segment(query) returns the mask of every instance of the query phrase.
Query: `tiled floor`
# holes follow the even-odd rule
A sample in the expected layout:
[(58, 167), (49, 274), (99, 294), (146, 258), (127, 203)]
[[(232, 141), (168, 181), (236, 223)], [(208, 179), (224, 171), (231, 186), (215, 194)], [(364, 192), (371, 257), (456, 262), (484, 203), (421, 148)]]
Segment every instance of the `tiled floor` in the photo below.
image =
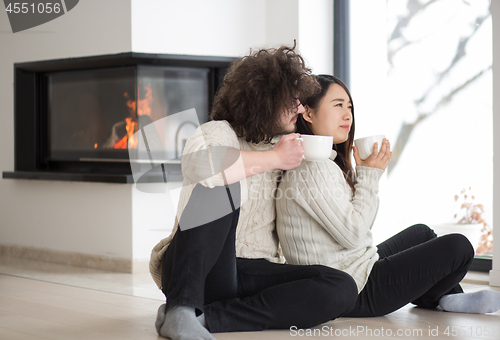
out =
[[(24, 260), (0, 259), (0, 340), (35, 339), (54, 339), (58, 340), (79, 339), (162, 339), (157, 336), (153, 326), (157, 308), (163, 301), (163, 297), (154, 284), (148, 273), (140, 274), (120, 274)], [(409, 305), (385, 317), (356, 319), (350, 318), (341, 318), (309, 330), (289, 330), (239, 333), (225, 333), (213, 334), (218, 339), (267, 339), (271, 340), (303, 338), (312, 339), (344, 339), (348, 338), (371, 339), (434, 339), (438, 338), (461, 339), (500, 339), (500, 312), (484, 315), (446, 313), (438, 310), (423, 310)], [(498, 289), (478, 284), (464, 283), (464, 289), (469, 292), (481, 289)], [(471, 279), (475, 282), (482, 282), (485, 276), (477, 275)]]

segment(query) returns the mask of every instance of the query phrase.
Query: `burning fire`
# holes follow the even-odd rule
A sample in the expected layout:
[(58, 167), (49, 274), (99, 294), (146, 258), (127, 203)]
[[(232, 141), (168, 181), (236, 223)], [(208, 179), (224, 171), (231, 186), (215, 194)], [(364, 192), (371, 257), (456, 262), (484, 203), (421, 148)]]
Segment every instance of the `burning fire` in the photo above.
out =
[[(134, 134), (138, 129), (138, 117), (144, 115), (151, 116), (151, 109), (150, 105), (153, 100), (151, 87), (150, 83), (144, 87), (145, 89), (145, 99), (138, 99), (138, 106), (135, 100), (131, 100), (127, 92), (124, 93), (124, 97), (128, 99), (126, 105), (130, 108), (131, 112), (131, 117), (126, 118), (126, 129), (127, 133), (123, 138), (114, 144), (114, 149), (126, 149), (128, 142), (132, 148), (137, 148), (138, 143), (137, 138), (135, 138)], [(134, 116), (137, 111), (137, 118)]]

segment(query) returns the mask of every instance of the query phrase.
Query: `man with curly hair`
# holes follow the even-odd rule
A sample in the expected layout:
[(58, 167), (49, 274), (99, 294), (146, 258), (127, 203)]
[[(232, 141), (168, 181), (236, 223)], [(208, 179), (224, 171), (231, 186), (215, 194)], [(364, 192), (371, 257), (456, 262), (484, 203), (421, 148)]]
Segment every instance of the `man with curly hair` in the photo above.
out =
[(156, 326), (159, 335), (173, 339), (214, 339), (209, 332), (252, 331), (270, 329), (308, 328), (336, 318), (350, 311), (358, 297), (354, 280), (348, 274), (323, 266), (296, 266), (282, 263), (275, 226), (275, 198), (278, 180), (282, 172), (297, 167), (302, 161), (303, 149), (294, 132), (297, 115), (304, 111), (300, 101), (320, 89), (301, 56), (293, 48), (281, 47), (276, 49), (263, 49), (236, 60), (231, 66), (216, 96), (210, 116), (211, 121), (200, 126), (186, 144), (182, 159), (184, 181), (180, 197), (176, 222), (172, 234), (156, 245), (152, 252), (150, 268), (154, 280), (167, 298), (167, 303), (159, 307)]

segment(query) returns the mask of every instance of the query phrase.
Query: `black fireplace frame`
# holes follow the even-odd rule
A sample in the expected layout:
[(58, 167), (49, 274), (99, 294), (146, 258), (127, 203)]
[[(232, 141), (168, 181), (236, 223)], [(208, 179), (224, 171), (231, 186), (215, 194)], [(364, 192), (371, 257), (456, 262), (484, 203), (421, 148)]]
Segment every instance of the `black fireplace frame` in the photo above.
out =
[[(48, 139), (47, 133), (47, 87), (45, 74), (54, 72), (99, 69), (119, 67), (142, 66), (159, 66), (182, 67), (209, 68), (209, 109), (211, 108), (215, 94), (229, 66), (237, 58), (227, 57), (153, 54), (128, 52), (117, 54), (20, 63), (14, 63), (14, 171), (3, 171), (3, 178), (16, 179), (30, 179), (120, 183), (134, 183), (129, 162), (97, 161), (57, 162), (46, 162)], [(180, 162), (172, 162), (163, 166), (166, 171), (178, 177), (180, 176)], [(162, 181), (164, 176), (152, 176), (149, 181)], [(123, 155), (128, 161), (128, 152), (124, 149)]]

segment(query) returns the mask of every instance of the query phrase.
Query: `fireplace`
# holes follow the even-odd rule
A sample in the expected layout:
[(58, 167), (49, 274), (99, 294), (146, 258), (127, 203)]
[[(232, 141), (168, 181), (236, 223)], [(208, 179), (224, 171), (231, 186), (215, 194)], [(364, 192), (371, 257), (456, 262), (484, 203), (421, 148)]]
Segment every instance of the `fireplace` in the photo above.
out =
[[(168, 125), (155, 132), (165, 145), (162, 170), (174, 175), (180, 175), (180, 157), (187, 133), (192, 133), (198, 124), (206, 121), (216, 90), (233, 58), (129, 53), (14, 64), (15, 82), (15, 170), (3, 173), (3, 178), (43, 179), (124, 183), (133, 183), (129, 153), (138, 147), (134, 137), (147, 126), (169, 116)], [(175, 114), (195, 108), (197, 119), (186, 120)], [(132, 162), (148, 162), (147, 154), (140, 156)], [(148, 181), (163, 180), (161, 176), (151, 175)]]

